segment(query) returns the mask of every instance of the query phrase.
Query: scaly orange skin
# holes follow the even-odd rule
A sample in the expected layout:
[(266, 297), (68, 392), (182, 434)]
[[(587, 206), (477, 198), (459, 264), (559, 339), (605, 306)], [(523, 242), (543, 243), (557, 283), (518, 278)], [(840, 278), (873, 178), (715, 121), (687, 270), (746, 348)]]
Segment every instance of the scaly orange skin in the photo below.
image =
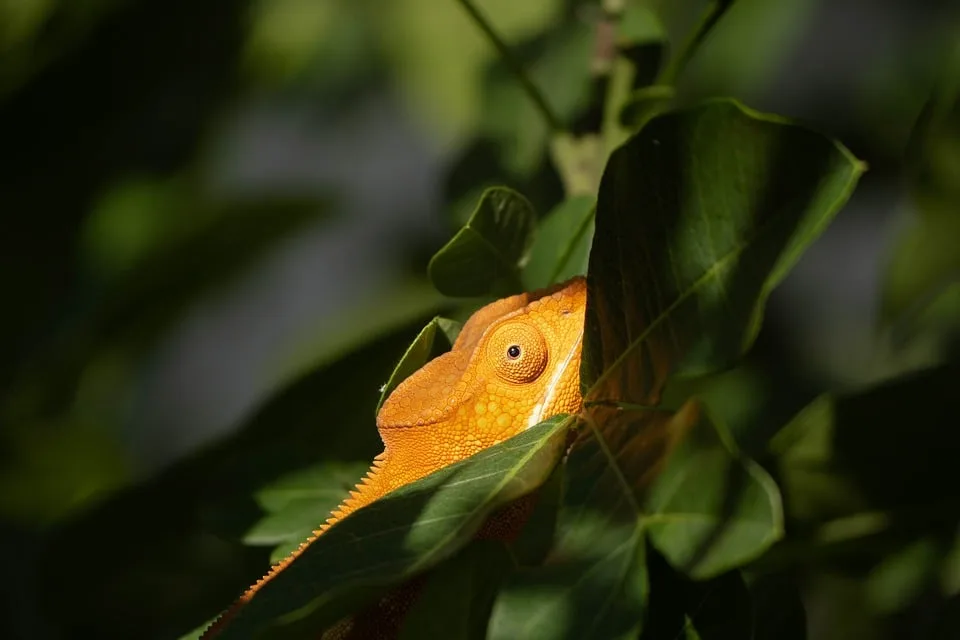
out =
[(431, 361), (400, 384), (385, 401), (377, 415), (377, 426), (385, 449), (374, 461), (366, 476), (318, 530), (291, 555), (277, 563), (201, 636), (201, 640), (213, 638), (265, 584), (290, 564), (314, 540), (344, 517), (394, 490), (511, 437), (555, 414), (580, 412), (582, 400), (579, 387), (579, 372), (587, 283), (580, 277), (547, 289), (516, 295), (489, 304), (475, 312), (464, 326), (450, 351)]

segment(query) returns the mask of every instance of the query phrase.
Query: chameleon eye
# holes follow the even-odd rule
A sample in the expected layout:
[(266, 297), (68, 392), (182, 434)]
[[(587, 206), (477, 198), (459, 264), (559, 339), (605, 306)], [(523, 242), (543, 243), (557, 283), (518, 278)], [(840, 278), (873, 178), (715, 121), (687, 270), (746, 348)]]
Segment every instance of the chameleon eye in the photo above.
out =
[(538, 329), (531, 325), (519, 322), (513, 322), (497, 328), (490, 337), (486, 352), (497, 375), (505, 381), (520, 384), (532, 382), (542, 374), (548, 362), (548, 351), (546, 341)]

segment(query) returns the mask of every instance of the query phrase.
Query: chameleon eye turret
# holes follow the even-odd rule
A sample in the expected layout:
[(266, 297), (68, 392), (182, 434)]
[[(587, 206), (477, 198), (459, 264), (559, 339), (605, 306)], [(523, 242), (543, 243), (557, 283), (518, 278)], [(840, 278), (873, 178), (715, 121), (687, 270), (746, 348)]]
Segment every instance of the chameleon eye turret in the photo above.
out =
[(485, 355), (492, 363), (497, 376), (504, 381), (515, 384), (525, 384), (537, 380), (546, 369), (549, 361), (549, 349), (545, 338), (536, 326), (520, 321), (513, 321), (495, 329), (489, 339)]

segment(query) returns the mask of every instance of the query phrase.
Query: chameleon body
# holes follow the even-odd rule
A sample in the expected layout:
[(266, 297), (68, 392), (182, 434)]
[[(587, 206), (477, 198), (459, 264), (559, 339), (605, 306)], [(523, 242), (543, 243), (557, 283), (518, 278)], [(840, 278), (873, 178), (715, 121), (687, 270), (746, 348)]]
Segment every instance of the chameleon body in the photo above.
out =
[[(556, 414), (579, 412), (582, 400), (578, 383), (586, 296), (586, 281), (580, 277), (536, 292), (515, 295), (491, 303), (476, 311), (464, 325), (450, 351), (432, 360), (397, 386), (385, 401), (377, 416), (377, 425), (384, 447), (364, 478), (318, 530), (291, 555), (277, 563), (205, 632), (201, 639), (213, 638), (265, 584), (290, 564), (318, 536), (351, 513), (401, 487), (507, 439)], [(486, 527), (487, 535), (499, 527)], [(500, 515), (512, 515), (508, 509)]]

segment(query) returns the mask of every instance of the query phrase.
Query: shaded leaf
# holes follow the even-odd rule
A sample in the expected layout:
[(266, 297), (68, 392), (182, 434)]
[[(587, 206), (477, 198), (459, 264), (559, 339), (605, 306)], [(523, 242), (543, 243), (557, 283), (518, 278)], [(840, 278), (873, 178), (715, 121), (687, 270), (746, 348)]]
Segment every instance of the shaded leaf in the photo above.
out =
[(471, 297), (491, 294), (500, 296), (521, 290), (519, 270), (526, 257), (536, 222), (536, 216), (532, 206), (523, 196), (505, 186), (486, 189), (466, 225), (442, 248), (433, 257), (428, 266), (429, 275), (436, 288), (447, 296)]
[[(899, 238), (891, 258), (882, 292), (881, 310), (884, 320), (894, 325), (900, 339), (925, 327), (933, 328), (929, 320), (936, 320), (937, 305), (952, 296), (956, 301), (956, 290), (960, 283), (960, 253), (957, 249), (957, 240), (960, 236), (960, 210), (952, 202), (935, 210), (931, 209)], [(939, 314), (944, 320), (942, 331), (960, 334), (960, 314), (955, 303), (951, 313)], [(935, 315), (931, 319), (931, 310)]]
[[(663, 411), (596, 407), (585, 419), (586, 424), (570, 452), (565, 471), (565, 486), (554, 547), (541, 567), (519, 570), (502, 590), (495, 605), (490, 630), (491, 638), (535, 637), (539, 638), (636, 637), (646, 616), (649, 587), (646, 546), (647, 537), (662, 550), (673, 565), (697, 579), (715, 576), (765, 550), (780, 534), (778, 494), (771, 481), (729, 450), (692, 402), (675, 414)], [(740, 492), (725, 483), (727, 475), (741, 480)]]
[(368, 468), (367, 464), (347, 464), (328, 463), (288, 474), (258, 491), (254, 496), (258, 504), (267, 514), (244, 535), (244, 542), (251, 545), (272, 545), (301, 542), (324, 522), (329, 514), (348, 494)]
[[(958, 517), (960, 504), (953, 489), (953, 465), (960, 453), (960, 433), (953, 427), (960, 412), (960, 397), (954, 392), (960, 375), (955, 365), (945, 365), (855, 393), (818, 398), (796, 416), (770, 443), (789, 518), (807, 526), (843, 519), (850, 528), (845, 537), (876, 533), (877, 527), (886, 528), (902, 517), (914, 526), (924, 518), (936, 521)], [(853, 516), (873, 516), (865, 520)]]
[[(543, 566), (518, 571), (499, 595), (492, 615), (489, 637), (500, 639), (528, 637), (545, 638), (633, 638), (640, 631), (645, 613), (648, 590), (646, 548), (639, 494), (648, 486), (670, 443), (671, 415), (665, 412), (628, 413), (606, 407), (595, 410), (570, 452), (565, 469), (565, 486), (554, 546)], [(623, 475), (626, 468), (633, 477)]]
[(530, 255), (523, 272), (523, 281), (526, 289), (539, 289), (568, 279), (574, 276), (586, 274), (594, 228), (595, 198), (591, 196), (577, 196), (565, 200), (556, 206), (540, 223), (530, 251)]
[(775, 117), (754, 112), (731, 100), (717, 100), (655, 117), (642, 130), (614, 152), (604, 172), (598, 198), (595, 235), (590, 260), (590, 280), (581, 377), (588, 401), (613, 400), (656, 405), (669, 374), (702, 375), (729, 365), (749, 347), (759, 329), (764, 300), (847, 199), (864, 167), (844, 147), (828, 138)]
[(922, 538), (888, 555), (868, 575), (865, 584), (865, 594), (867, 602), (874, 611), (879, 613), (890, 614), (903, 609), (920, 597), (938, 578), (938, 570), (943, 563), (944, 551), (934, 538)]
[(541, 564), (551, 549), (557, 529), (558, 514), (562, 499), (565, 465), (558, 465), (537, 492), (534, 507), (516, 538), (510, 542), (509, 549), (514, 561), (520, 566), (532, 566)]
[(503, 543), (487, 540), (475, 540), (459, 553), (432, 570), (416, 602), (405, 617), (399, 640), (415, 640), (421, 638), (443, 638), (453, 640), (478, 640), (484, 638), (491, 608), (499, 586), (513, 568), (513, 563), (509, 552)]
[(314, 631), (334, 622), (344, 612), (344, 608), (426, 570), (450, 556), (469, 541), (491, 511), (536, 489), (547, 479), (562, 450), (570, 420), (559, 415), (507, 441), (483, 451), (466, 460), (440, 470), (419, 481), (403, 487), (347, 517), (310, 544), (296, 560), (263, 587), (220, 634), (223, 640), (287, 633)]
[(649, 515), (644, 522), (652, 542), (671, 564), (697, 580), (710, 578), (742, 565), (757, 557), (783, 535), (783, 522), (779, 491), (767, 473), (753, 461), (741, 458), (729, 448), (731, 439), (722, 437), (703, 412), (699, 412), (698, 419), (671, 453), (648, 495), (645, 505)]
[(693, 581), (676, 570), (655, 550), (648, 548), (648, 565), (651, 583), (648, 615), (640, 640), (672, 640), (685, 637), (706, 640), (725, 640), (729, 638), (751, 638), (753, 634), (753, 607), (751, 595), (739, 571), (732, 571), (706, 581)]
[(377, 414), (389, 395), (402, 381), (411, 375), (432, 359), (450, 350), (461, 328), (461, 324), (456, 321), (439, 317), (433, 318), (420, 332), (397, 364), (386, 384), (382, 388), (380, 398), (376, 407)]

